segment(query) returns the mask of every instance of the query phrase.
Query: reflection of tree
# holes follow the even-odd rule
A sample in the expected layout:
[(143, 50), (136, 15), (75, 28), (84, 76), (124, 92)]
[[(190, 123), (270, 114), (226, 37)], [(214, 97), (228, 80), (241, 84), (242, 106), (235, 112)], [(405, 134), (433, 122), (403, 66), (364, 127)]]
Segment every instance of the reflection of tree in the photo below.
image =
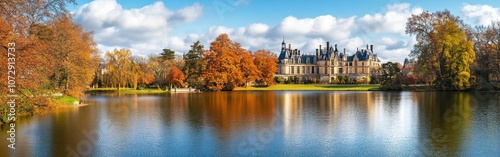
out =
[(428, 92), (424, 93), (414, 93), (416, 96), (416, 101), (420, 108), (419, 113), (425, 115), (418, 116), (425, 118), (420, 120), (424, 122), (419, 126), (423, 128), (418, 130), (425, 130), (424, 127), (428, 129), (422, 133), (424, 137), (427, 136), (426, 140), (421, 141), (423, 145), (422, 147), (430, 147), (428, 148), (423, 148), (425, 154), (430, 155), (444, 153), (458, 152), (461, 148), (462, 142), (467, 136), (464, 132), (469, 129), (472, 118), (470, 104), (472, 102), (470, 93), (446, 92)]
[(203, 107), (208, 119), (208, 122), (219, 130), (218, 132), (225, 137), (236, 131), (238, 132), (255, 128), (265, 128), (269, 126), (275, 115), (275, 92), (266, 92), (264, 93), (260, 92), (256, 93), (246, 92), (215, 92), (213, 93), (206, 93), (204, 98), (205, 102)]

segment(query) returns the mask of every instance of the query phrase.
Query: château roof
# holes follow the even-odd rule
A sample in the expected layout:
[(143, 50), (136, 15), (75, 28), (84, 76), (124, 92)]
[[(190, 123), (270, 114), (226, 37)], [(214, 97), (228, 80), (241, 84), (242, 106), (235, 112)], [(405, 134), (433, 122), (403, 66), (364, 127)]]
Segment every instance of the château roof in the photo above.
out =
[[(316, 60), (324, 60), (339, 59), (344, 58), (346, 54), (346, 61), (353, 61), (355, 57), (360, 61), (365, 61), (373, 57), (376, 61), (380, 61), (377, 56), (371, 49), (373, 49), (372, 45), (370, 50), (368, 44), (366, 50), (364, 49), (359, 50), (359, 49), (352, 55), (348, 55), (345, 53), (345, 49), (344, 48), (344, 53), (339, 53), (338, 49), (336, 44), (335, 47), (331, 46), (323, 49), (316, 49), (318, 50), (316, 55), (300, 55), (300, 50), (294, 49), (296, 50), (292, 50), (289, 46), (289, 48), (282, 48), (281, 52), (278, 57), (278, 63), (281, 63), (281, 60), (286, 59), (292, 59), (294, 64), (295, 63), (299, 63), (299, 59), (301, 63), (305, 64), (307, 60), (308, 57), (310, 61), (310, 64), (314, 64), (315, 59)], [(282, 45), (286, 44), (283, 39)], [(327, 41), (327, 45), (329, 45), (328, 43)]]

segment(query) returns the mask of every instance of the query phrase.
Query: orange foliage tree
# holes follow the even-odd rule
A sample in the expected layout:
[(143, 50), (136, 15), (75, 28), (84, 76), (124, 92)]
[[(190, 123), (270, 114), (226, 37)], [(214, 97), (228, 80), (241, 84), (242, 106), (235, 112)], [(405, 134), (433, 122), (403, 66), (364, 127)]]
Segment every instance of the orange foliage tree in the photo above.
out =
[(245, 81), (245, 87), (249, 81), (250, 82), (257, 80), (256, 79), (260, 74), (260, 72), (255, 65), (253, 61), (254, 60), (252, 55), (251, 52), (246, 50), (242, 48), (241, 47), (239, 43), (235, 43), (235, 47), (236, 53), (239, 58), (240, 62), (240, 66), (239, 68), (242, 73), (244, 81)]
[(206, 85), (209, 90), (219, 91), (220, 90), (233, 90), (236, 86), (245, 82), (243, 74), (240, 70), (240, 58), (237, 54), (236, 51), (238, 47), (238, 44), (233, 43), (229, 38), (227, 34), (221, 34), (211, 43), (210, 50), (204, 54), (204, 59), (206, 67), (202, 74), (202, 78), (206, 81)]
[(185, 79), (185, 75), (184, 74), (181, 70), (174, 66), (173, 66), (170, 71), (168, 75), (167, 76), (167, 82), (172, 85), (180, 86), (181, 87), (185, 86), (183, 80)]
[(278, 69), (277, 68), (277, 54), (270, 51), (264, 50), (259, 50), (255, 52), (254, 57), (254, 63), (257, 68), (259, 71), (257, 81), (267, 85), (274, 85), (275, 81), (273, 80), (274, 76)]

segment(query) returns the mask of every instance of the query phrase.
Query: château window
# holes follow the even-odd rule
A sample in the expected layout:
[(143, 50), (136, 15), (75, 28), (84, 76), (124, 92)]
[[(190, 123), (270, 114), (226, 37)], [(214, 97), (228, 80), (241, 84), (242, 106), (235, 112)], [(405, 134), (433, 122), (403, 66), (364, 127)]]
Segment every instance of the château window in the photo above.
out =
[(294, 74), (294, 66), (291, 66), (291, 74)]
[(298, 66), (297, 69), (297, 74), (300, 74), (300, 66)]
[(314, 75), (314, 65), (312, 68), (312, 72)]
[(309, 64), (310, 63), (310, 59), (308, 57), (306, 60), (306, 64)]
[(305, 73), (306, 72), (305, 68), (307, 67), (303, 66), (302, 68), (302, 72)]

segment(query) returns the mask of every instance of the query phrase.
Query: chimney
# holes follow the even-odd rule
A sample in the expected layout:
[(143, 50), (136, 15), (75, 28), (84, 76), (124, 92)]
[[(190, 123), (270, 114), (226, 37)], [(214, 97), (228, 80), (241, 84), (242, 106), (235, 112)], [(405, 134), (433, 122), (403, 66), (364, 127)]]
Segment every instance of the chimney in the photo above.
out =
[(322, 45), (319, 45), (319, 51), (322, 53), (320, 54), (324, 53), (322, 51)]
[(319, 57), (319, 53), (317, 48), (316, 51), (316, 56)]
[(369, 45), (367, 43), (366, 48), (367, 51), (369, 49)]
[(327, 47), (327, 52), (329, 52), (330, 48), (330, 42), (327, 41), (327, 45), (326, 49)]
[(373, 45), (370, 45), (370, 49), (373, 54)]
[(291, 44), (289, 44), (289, 50), (291, 50)]
[(300, 55), (300, 50), (298, 50), (298, 55)]
[(335, 44), (335, 49), (337, 49), (337, 44)]
[(344, 56), (348, 55), (346, 53), (346, 49), (344, 47), (343, 52), (344, 50)]

